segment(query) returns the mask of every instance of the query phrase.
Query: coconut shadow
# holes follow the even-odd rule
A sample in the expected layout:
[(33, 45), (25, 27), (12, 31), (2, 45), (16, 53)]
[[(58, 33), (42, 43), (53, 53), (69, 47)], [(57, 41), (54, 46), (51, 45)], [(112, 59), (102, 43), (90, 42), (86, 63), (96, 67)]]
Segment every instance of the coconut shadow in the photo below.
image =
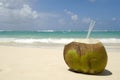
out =
[(101, 73), (96, 75), (97, 76), (108, 76), (112, 75), (112, 72), (106, 69)]
[(68, 71), (73, 72), (79, 74), (89, 75), (98, 76), (108, 76), (112, 75), (112, 72), (106, 69), (101, 73), (95, 74), (88, 74), (80, 72), (77, 72), (70, 69), (68, 69)]

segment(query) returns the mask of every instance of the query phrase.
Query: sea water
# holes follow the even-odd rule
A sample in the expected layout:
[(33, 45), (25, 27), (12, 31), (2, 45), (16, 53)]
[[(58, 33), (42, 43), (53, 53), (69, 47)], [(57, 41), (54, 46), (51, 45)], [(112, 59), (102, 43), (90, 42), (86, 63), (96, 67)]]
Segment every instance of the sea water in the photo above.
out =
[[(88, 32), (86, 31), (62, 31), (46, 30), (43, 30), (39, 31), (0, 31), (0, 45), (25, 45), (36, 46), (40, 46), (46, 44), (66, 44), (75, 40), (77, 40), (81, 39), (86, 38)], [(120, 31), (92, 31), (92, 32), (89, 37), (90, 38), (98, 39), (99, 40), (104, 43), (118, 43), (119, 45), (120, 41)]]

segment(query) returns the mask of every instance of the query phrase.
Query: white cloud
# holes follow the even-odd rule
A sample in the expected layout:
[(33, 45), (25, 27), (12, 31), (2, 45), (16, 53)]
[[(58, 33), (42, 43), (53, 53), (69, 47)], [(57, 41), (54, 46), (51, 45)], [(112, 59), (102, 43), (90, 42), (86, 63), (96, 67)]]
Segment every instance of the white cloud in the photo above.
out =
[(32, 10), (32, 9), (29, 5), (25, 4), (24, 3), (23, 8), (22, 7), (18, 13), (20, 13), (20, 15), (26, 17), (30, 17), (37, 18), (38, 17), (38, 13), (37, 12)]
[(25, 4), (28, 3), (26, 2), (30, 0), (0, 0), (0, 14), (8, 16), (10, 13), (10, 17), (12, 14), (12, 16), (16, 16), (20, 17), (24, 18), (23, 17), (27, 18), (28, 17), (35, 18), (39, 18), (37, 17), (44, 19), (42, 18), (47, 18), (54, 17), (54, 18), (59, 16), (59, 15), (52, 13), (37, 12), (37, 11), (32, 9), (32, 8), (29, 4)]
[(2, 4), (4, 3), (0, 2), (0, 6), (4, 5)]
[(73, 13), (73, 12), (70, 11), (66, 9), (63, 11), (70, 16), (71, 20), (76, 21), (78, 20), (78, 15)]
[[(70, 18), (69, 20), (68, 19), (64, 19), (64, 22), (63, 21), (60, 21), (61, 23), (65, 23), (66, 21), (67, 25), (69, 25), (69, 26), (75, 26), (76, 28), (81, 27), (81, 28), (86, 29), (89, 26), (89, 23), (90, 23), (91, 19), (90, 17), (83, 17), (83, 18), (79, 19), (78, 15), (71, 11), (68, 10), (66, 9), (64, 11), (65, 13), (68, 14), (69, 18)], [(71, 19), (71, 20), (70, 19)], [(65, 24), (66, 25), (66, 24)]]
[(6, 3), (0, 2), (0, 7), (8, 7), (8, 4)]
[(32, 9), (29, 5), (25, 4), (24, 4), (22, 8), (12, 9), (5, 6), (7, 4), (0, 3), (0, 18), (1, 16), (4, 17), (8, 17), (8, 18), (12, 16), (12, 17), (16, 17), (16, 16), (20, 18), (20, 17), (25, 18), (37, 18), (38, 17), (38, 13), (36, 11), (32, 10)]
[(118, 19), (115, 17), (113, 17), (112, 20), (115, 21)]
[(89, 18), (84, 18), (83, 17), (82, 22), (87, 24), (88, 23), (89, 23), (91, 19)]
[(72, 15), (71, 18), (73, 21), (77, 21), (78, 19), (78, 15)]
[(4, 8), (5, 7), (13, 9), (23, 7), (21, 6), (29, 1), (27, 0), (0, 0), (0, 2), (4, 4)]
[(69, 15), (74, 15), (74, 13), (66, 9), (64, 11)]
[[(51, 25), (55, 23), (54, 21), (60, 16), (58, 15), (53, 13), (49, 13), (39, 12), (35, 10), (33, 10), (33, 9), (30, 5), (25, 2), (26, 1), (28, 0), (0, 0), (0, 29), (5, 29), (5, 27), (7, 27), (6, 30), (7, 28), (12, 29), (28, 29), (32, 28), (31, 29), (35, 27), (39, 27), (44, 28), (44, 26), (49, 26), (51, 23)], [(28, 28), (29, 27), (31, 28)]]
[(30, 7), (28, 7), (30, 6), (25, 4), (24, 4), (22, 9), (21, 7), (20, 13), (22, 16), (26, 16), (33, 13), (32, 12), (32, 11)]

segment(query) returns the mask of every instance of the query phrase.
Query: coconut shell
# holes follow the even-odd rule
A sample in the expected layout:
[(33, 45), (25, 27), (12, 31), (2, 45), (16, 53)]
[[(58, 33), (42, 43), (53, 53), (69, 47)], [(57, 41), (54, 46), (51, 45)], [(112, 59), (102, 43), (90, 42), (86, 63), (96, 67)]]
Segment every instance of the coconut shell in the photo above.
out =
[(107, 54), (105, 49), (102, 43), (100, 42), (99, 42), (92, 44), (76, 42), (72, 42), (70, 43), (66, 45), (65, 44), (64, 51), (64, 59), (66, 63), (70, 69), (71, 70), (76, 72), (80, 72), (90, 74), (97, 74), (103, 71), (104, 71), (105, 67), (107, 63)]

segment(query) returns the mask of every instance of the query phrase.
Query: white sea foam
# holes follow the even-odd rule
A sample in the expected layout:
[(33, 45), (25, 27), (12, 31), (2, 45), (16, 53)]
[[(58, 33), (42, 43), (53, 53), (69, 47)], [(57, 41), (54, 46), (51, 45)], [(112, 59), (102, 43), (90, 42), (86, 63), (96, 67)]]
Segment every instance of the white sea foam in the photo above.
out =
[(24, 44), (28, 44), (41, 43), (47, 43), (51, 44), (49, 43), (54, 44), (64, 44), (74, 41), (76, 39), (71, 39), (73, 38), (69, 39), (62, 38), (60, 39), (47, 38), (41, 39), (22, 39), (8, 38), (2, 38), (1, 40), (0, 38), (0, 43), (15, 43)]
[(112, 38), (108, 38), (110, 39), (97, 39), (104, 43), (120, 43), (120, 39)]
[(37, 30), (37, 32), (54, 32), (56, 30)]
[(14, 42), (19, 43), (24, 43), (28, 44), (37, 43), (51, 43), (60, 44), (64, 44), (68, 43), (72, 41), (74, 41), (74, 39), (53, 39), (50, 38), (46, 39), (18, 39), (14, 40)]
[[(78, 38), (74, 39), (76, 38), (65, 38), (57, 39), (51, 38), (37, 39), (23, 39), (9, 38), (1, 38), (0, 41), (0, 43), (13, 43), (26, 44), (30, 44), (39, 43), (43, 43), (56, 44), (65, 44), (76, 40), (80, 40)], [(103, 38), (101, 39), (96, 39), (99, 40), (103, 43), (120, 43), (120, 39), (112, 38), (105, 38), (107, 39)]]

